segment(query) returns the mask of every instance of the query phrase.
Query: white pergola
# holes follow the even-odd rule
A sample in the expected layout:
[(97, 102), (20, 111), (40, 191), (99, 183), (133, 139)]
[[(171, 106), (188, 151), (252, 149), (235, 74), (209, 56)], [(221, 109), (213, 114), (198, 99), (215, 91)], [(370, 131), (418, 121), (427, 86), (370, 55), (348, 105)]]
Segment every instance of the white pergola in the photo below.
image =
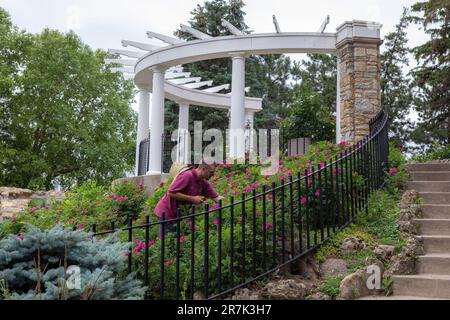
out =
[[(346, 22), (339, 27), (336, 33), (324, 33), (325, 29), (330, 20), (328, 15), (318, 31), (310, 33), (290, 32), (282, 32), (275, 16), (272, 16), (276, 32), (261, 34), (245, 34), (226, 20), (222, 20), (222, 25), (234, 35), (229, 36), (213, 37), (182, 24), (181, 29), (199, 40), (185, 41), (153, 32), (147, 32), (148, 38), (156, 38), (167, 45), (160, 47), (145, 43), (123, 40), (122, 45), (126, 47), (133, 47), (141, 51), (134, 51), (111, 49), (110, 52), (124, 57), (119, 59), (111, 59), (107, 62), (122, 65), (114, 71), (124, 72), (126, 77), (132, 79), (139, 90), (139, 107), (136, 166), (138, 162), (139, 143), (147, 137), (151, 127), (150, 144), (149, 175), (160, 175), (162, 170), (161, 165), (161, 141), (164, 128), (164, 98), (171, 99), (179, 104), (179, 130), (188, 130), (189, 105), (230, 110), (229, 130), (237, 139), (230, 138), (230, 157), (235, 159), (245, 157), (245, 148), (244, 129), (247, 122), (253, 125), (254, 113), (262, 110), (262, 99), (245, 96), (245, 60), (248, 55), (294, 53), (310, 53), (337, 54), (336, 44), (348, 38), (350, 42), (354, 38), (380, 38), (380, 24), (363, 21)], [(232, 58), (232, 84), (213, 84), (211, 80), (192, 77), (190, 73), (183, 72), (183, 64), (218, 58)], [(340, 139), (340, 76), (338, 67), (336, 137)], [(231, 86), (231, 94), (218, 94), (222, 90), (228, 90)]]

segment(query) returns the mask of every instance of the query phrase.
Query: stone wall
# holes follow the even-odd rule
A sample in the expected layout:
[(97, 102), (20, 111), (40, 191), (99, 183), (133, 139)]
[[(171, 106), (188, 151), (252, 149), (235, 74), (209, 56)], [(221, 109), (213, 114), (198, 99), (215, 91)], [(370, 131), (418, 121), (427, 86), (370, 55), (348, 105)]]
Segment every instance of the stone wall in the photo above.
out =
[(49, 203), (53, 200), (60, 200), (64, 199), (64, 193), (60, 191), (34, 191), (30, 190), (11, 187), (0, 187), (0, 222), (6, 217), (10, 217), (14, 215), (14, 213), (20, 212), (28, 206), (31, 200), (36, 199), (42, 200), (46, 203)]

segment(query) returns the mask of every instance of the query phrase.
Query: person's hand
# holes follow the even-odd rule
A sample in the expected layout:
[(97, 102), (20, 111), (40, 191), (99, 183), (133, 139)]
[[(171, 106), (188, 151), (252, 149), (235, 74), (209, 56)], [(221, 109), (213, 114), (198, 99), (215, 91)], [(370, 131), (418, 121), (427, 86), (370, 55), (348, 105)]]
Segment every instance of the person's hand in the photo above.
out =
[(193, 196), (192, 195), (191, 200), (192, 203), (197, 205), (203, 203), (205, 199), (205, 197), (203, 196)]
[(217, 202), (220, 200), (225, 199), (225, 197), (219, 195), (219, 196), (213, 199), (216, 203)]

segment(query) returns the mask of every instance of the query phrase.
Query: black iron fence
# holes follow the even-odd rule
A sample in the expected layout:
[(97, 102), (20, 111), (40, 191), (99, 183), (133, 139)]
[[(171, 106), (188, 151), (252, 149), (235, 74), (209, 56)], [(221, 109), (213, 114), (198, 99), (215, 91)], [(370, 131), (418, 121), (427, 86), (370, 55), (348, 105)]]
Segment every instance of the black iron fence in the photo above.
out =
[[(388, 155), (387, 114), (382, 111), (370, 124), (370, 135), (330, 161), (291, 176), (280, 184), (262, 185), (212, 206), (181, 207), (175, 218), (158, 221), (153, 217), (146, 217), (144, 223), (139, 225), (129, 217), (128, 226), (120, 229), (119, 236), (133, 244), (128, 254), (127, 273), (136, 272), (148, 288), (145, 299), (191, 299), (200, 297), (206, 299), (220, 298), (283, 267), (295, 268), (295, 261), (315, 249), (353, 221), (357, 214), (366, 210), (370, 194), (383, 186)], [(92, 230), (97, 237), (116, 232), (113, 224), (111, 230), (97, 234), (95, 225)], [(160, 227), (163, 223), (174, 229), (171, 233)]]

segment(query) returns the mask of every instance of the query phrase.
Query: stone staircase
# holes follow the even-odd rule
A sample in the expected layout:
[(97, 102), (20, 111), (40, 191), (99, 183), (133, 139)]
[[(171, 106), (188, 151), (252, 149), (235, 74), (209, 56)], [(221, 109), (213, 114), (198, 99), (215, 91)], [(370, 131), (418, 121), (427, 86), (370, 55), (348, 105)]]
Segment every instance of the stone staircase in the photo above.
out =
[(416, 219), (420, 226), (420, 237), (423, 241), (425, 255), (418, 257), (416, 267), (417, 275), (392, 275), (394, 296), (390, 299), (450, 299), (450, 163), (427, 163), (425, 164), (413, 164), (409, 165), (411, 180), (408, 184), (408, 188), (418, 191), (423, 201), (422, 207), (424, 215), (422, 219)]

